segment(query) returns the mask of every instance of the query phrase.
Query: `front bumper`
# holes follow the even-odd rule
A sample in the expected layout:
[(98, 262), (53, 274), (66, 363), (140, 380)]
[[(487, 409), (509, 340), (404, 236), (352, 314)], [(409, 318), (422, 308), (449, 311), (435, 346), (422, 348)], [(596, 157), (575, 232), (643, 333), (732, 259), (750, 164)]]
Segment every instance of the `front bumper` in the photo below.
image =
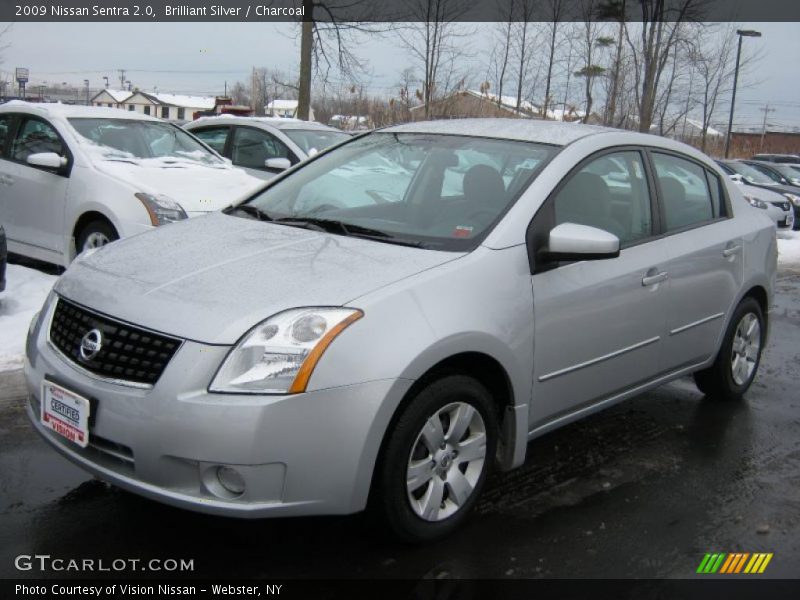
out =
[[(140, 495), (172, 505), (206, 513), (253, 518), (262, 517), (353, 513), (365, 508), (373, 471), (383, 435), (398, 403), (413, 382), (406, 380), (384, 380), (287, 396), (244, 396), (207, 393), (207, 385), (229, 348), (185, 341), (153, 389), (136, 389), (103, 381), (77, 369), (47, 342), (46, 325), (31, 334), (24, 368), (29, 392), (28, 415), (38, 433), (62, 455), (99, 478)], [(45, 377), (96, 402), (90, 422), (90, 444), (85, 450), (42, 426), (39, 421), (41, 386)], [(237, 497), (221, 487), (217, 478), (218, 466), (234, 467), (246, 484), (244, 493)], [(42, 323), (50, 323), (46, 314)]]

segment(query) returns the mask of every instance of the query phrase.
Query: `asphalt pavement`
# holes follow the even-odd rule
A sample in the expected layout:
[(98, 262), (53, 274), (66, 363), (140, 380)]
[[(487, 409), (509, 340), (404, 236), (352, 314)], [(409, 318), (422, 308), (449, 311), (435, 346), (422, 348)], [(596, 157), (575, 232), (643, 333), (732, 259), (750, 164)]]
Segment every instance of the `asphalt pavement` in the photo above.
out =
[[(786, 271), (780, 276), (772, 322), (772, 337), (756, 381), (743, 402), (727, 403), (702, 397), (689, 379), (680, 380), (536, 440), (528, 446), (528, 461), (520, 470), (494, 475), (476, 512), (465, 527), (450, 538), (428, 546), (408, 546), (390, 541), (363, 516), (246, 521), (197, 514), (148, 501), (95, 480), (52, 451), (33, 431), (24, 412), (25, 390), (20, 372), (0, 373), (0, 578), (43, 576), (38, 572), (14, 570), (15, 556), (43, 554), (67, 558), (193, 558), (196, 577), (528, 578), (533, 577), (692, 578), (706, 552), (770, 552), (775, 554), (762, 577), (798, 577), (800, 566), (800, 272)], [(51, 576), (81, 576), (77, 573), (44, 573)], [(160, 573), (123, 573), (143, 577)]]

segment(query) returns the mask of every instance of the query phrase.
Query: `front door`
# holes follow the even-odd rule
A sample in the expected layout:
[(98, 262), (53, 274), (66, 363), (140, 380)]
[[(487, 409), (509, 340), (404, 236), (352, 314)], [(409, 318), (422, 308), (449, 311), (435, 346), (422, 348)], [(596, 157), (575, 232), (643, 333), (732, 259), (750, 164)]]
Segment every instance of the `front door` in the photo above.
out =
[(643, 153), (634, 149), (609, 152), (590, 159), (570, 174), (537, 214), (533, 226), (546, 231), (558, 224), (569, 222), (592, 226), (611, 232), (621, 240), (621, 253), (617, 258), (549, 265), (532, 276), (535, 332), (532, 409), (530, 415), (531, 430), (633, 387), (658, 375), (661, 370), (661, 354), (666, 325), (667, 294), (670, 284), (666, 271), (668, 259), (667, 241), (653, 236), (657, 230)]

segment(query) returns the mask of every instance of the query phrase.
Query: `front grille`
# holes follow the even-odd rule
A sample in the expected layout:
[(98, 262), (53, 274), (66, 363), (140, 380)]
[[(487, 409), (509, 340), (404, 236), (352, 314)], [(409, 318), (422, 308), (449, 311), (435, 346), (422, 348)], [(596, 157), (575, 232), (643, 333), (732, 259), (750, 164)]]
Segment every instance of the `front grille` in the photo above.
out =
[[(82, 368), (101, 377), (137, 384), (154, 385), (181, 344), (180, 340), (152, 332), (105, 317), (59, 297), (53, 316), (50, 329), (50, 340), (56, 348)], [(99, 350), (93, 356), (91, 351), (80, 352), (84, 337), (93, 330), (99, 331)], [(97, 335), (93, 341), (98, 341)]]

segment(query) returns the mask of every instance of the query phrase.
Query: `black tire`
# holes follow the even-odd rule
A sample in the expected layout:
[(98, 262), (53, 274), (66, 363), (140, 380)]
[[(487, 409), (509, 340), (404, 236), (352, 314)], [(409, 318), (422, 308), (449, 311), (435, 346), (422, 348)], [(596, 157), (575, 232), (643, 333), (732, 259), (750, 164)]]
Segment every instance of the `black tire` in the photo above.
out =
[(101, 236), (108, 240), (104, 243), (109, 243), (119, 239), (119, 236), (115, 228), (106, 220), (97, 219), (89, 223), (83, 227), (76, 237), (76, 253), (79, 254), (84, 250), (87, 242), (92, 236)]
[[(480, 496), (495, 457), (498, 431), (496, 408), (491, 395), (481, 383), (468, 376), (452, 374), (433, 381), (418, 392), (411, 402), (407, 404), (390, 431), (376, 475), (376, 501), (372, 508), (397, 537), (406, 542), (428, 542), (449, 535), (466, 519)], [(467, 404), (480, 414), (485, 435), (485, 453), (480, 473), (465, 501), (455, 503), (449, 476), (458, 476), (455, 472), (445, 471), (444, 462), (437, 464), (435, 456), (431, 455), (431, 474), (441, 466), (443, 473), (429, 476), (429, 482), (419, 488), (424, 492), (429, 485), (439, 485), (444, 490), (440, 506), (456, 512), (437, 520), (424, 520), (412, 507), (411, 493), (407, 488), (407, 473), (413, 453), (419, 450), (428, 451), (422, 437), (423, 426), (439, 411), (456, 403)], [(457, 453), (452, 460), (450, 469), (458, 469), (464, 477), (467, 469), (471, 469), (469, 475), (473, 478), (478, 467), (476, 462), (460, 462)], [(446, 440), (456, 422), (446, 414), (440, 419)], [(460, 440), (480, 439), (480, 422), (473, 431), (471, 424)], [(450, 450), (440, 449), (443, 455), (462, 446), (450, 444), (451, 440), (445, 443)]]
[[(753, 297), (746, 297), (739, 304), (733, 314), (724, 337), (716, 359), (712, 366), (702, 371), (698, 371), (694, 375), (696, 385), (706, 396), (732, 401), (741, 399), (752, 383), (757, 373), (763, 349), (766, 331), (763, 314), (759, 304)], [(735, 380), (732, 366), (734, 355), (734, 338), (743, 319), (750, 314), (755, 315), (760, 329), (759, 345), (754, 364), (751, 374), (739, 383)]]

